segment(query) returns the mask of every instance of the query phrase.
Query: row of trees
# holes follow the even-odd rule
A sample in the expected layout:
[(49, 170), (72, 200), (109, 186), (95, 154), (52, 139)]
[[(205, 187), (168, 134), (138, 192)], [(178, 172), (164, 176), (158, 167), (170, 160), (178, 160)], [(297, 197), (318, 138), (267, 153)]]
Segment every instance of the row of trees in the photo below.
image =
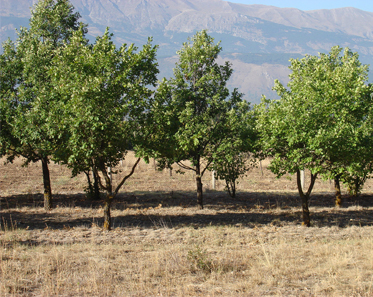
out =
[[(175, 162), (184, 168), (196, 172), (198, 206), (203, 207), (202, 177), (206, 170), (223, 158), (228, 148), (239, 151), (250, 147), (250, 139), (240, 137), (245, 133), (250, 134), (253, 126), (242, 121), (252, 121), (249, 106), (235, 89), (231, 94), (226, 85), (232, 73), (231, 64), (220, 66), (215, 62), (222, 48), (203, 30), (183, 45), (179, 53), (180, 60), (175, 69), (175, 78), (157, 83), (158, 66), (156, 60), (157, 47), (151, 44), (151, 39), (139, 50), (133, 45), (123, 45), (118, 49), (111, 40), (112, 36), (108, 30), (91, 45), (86, 37), (87, 26), (79, 22), (79, 17), (68, 0), (40, 0), (33, 9), (29, 29), (21, 28), (16, 44), (9, 40), (3, 44), (3, 53), (0, 58), (1, 111), (1, 153), (11, 161), (17, 156), (24, 156), (26, 163), (42, 161), (44, 188), (44, 205), (46, 210), (52, 209), (52, 196), (48, 165), (51, 160), (66, 164), (71, 168), (74, 175), (84, 171), (89, 178), (91, 172), (95, 181), (106, 194), (104, 210), (104, 229), (111, 229), (110, 205), (122, 186), (133, 173), (141, 157), (147, 160), (151, 157), (157, 158), (161, 167), (166, 167)], [(110, 172), (119, 162), (129, 149), (133, 149), (138, 157), (130, 171), (115, 188), (109, 175), (119, 172)], [(191, 165), (186, 165), (185, 160), (191, 161)]]
[[(247, 171), (258, 158), (272, 157), (271, 170), (279, 176), (296, 172), (299, 192), (302, 199), (304, 225), (310, 226), (308, 200), (317, 176), (334, 179), (340, 194), (339, 181), (360, 186), (371, 171), (371, 126), (371, 87), (365, 84), (368, 68), (360, 64), (356, 53), (334, 47), (330, 53), (291, 60), (289, 91), (277, 80), (274, 88), (282, 99), (273, 101), (263, 98), (262, 103), (252, 109), (237, 90), (229, 91), (226, 84), (233, 72), (230, 62), (219, 66), (217, 58), (222, 49), (205, 31), (198, 32), (186, 42), (178, 53), (179, 60), (174, 69), (174, 77), (157, 82), (158, 66), (156, 60), (157, 47), (151, 44), (151, 39), (139, 50), (133, 45), (116, 48), (108, 30), (91, 45), (86, 37), (87, 26), (79, 22), (79, 17), (68, 0), (40, 0), (33, 10), (29, 29), (21, 28), (16, 44), (9, 40), (3, 44), (3, 53), (0, 57), (0, 126), (0, 153), (11, 161), (17, 156), (25, 157), (26, 163), (42, 161), (45, 209), (52, 209), (52, 197), (48, 166), (50, 160), (67, 164), (75, 175), (84, 171), (88, 178), (92, 175), (96, 185), (106, 192), (104, 212), (104, 230), (111, 228), (110, 205), (127, 179), (133, 174), (140, 159), (156, 158), (161, 169), (176, 163), (182, 168), (196, 172), (197, 204), (203, 209), (202, 177), (207, 170), (215, 170), (219, 178), (226, 180), (229, 191), (234, 196), (236, 179)], [(129, 173), (124, 176), (115, 188), (109, 175), (119, 173), (109, 170), (117, 165), (129, 149), (134, 150), (138, 158)], [(300, 170), (311, 169), (311, 185), (305, 194), (300, 184)]]

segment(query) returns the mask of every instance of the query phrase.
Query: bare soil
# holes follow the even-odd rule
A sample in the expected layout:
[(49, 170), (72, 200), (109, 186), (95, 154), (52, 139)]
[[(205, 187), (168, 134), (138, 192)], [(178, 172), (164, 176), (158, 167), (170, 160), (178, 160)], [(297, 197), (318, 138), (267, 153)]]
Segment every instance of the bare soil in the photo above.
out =
[[(196, 215), (196, 187), (192, 171), (180, 174), (166, 170), (162, 171), (155, 170), (153, 161), (148, 164), (141, 162), (134, 175), (125, 185), (113, 203), (112, 210), (120, 212), (119, 216), (114, 216), (114, 226), (123, 228), (134, 226), (150, 228), (155, 220), (166, 219), (173, 227), (191, 225), (195, 226), (240, 224), (251, 227), (255, 224), (269, 224), (274, 221), (284, 224), (290, 223), (301, 224), (301, 209), (294, 176), (287, 176), (277, 179), (267, 168), (269, 161), (262, 161), (262, 167), (253, 168), (246, 176), (239, 180), (237, 198), (231, 198), (225, 190), (224, 181), (217, 180), (215, 189), (212, 189), (211, 173), (207, 172), (204, 177), (204, 210), (201, 215)], [(18, 228), (37, 229), (50, 228), (57, 229), (96, 224), (101, 227), (103, 201), (89, 200), (84, 190), (87, 182), (84, 174), (71, 178), (71, 171), (65, 166), (51, 163), (50, 167), (52, 183), (54, 211), (43, 212), (43, 188), (41, 170), (41, 164), (37, 163), (22, 168), (23, 160), (18, 159), (12, 164), (0, 163), (0, 205), (1, 223), (10, 225), (11, 220)], [(334, 208), (333, 186), (331, 181), (317, 180), (310, 202), (313, 226), (335, 226), (343, 227), (353, 225), (365, 226), (373, 223), (372, 213), (366, 209), (373, 207), (372, 192), (373, 182), (368, 180), (361, 196), (351, 197), (344, 191), (343, 208), (339, 210)], [(115, 169), (114, 185), (130, 166), (135, 158), (130, 154), (126, 160)], [(60, 214), (59, 208), (74, 209), (68, 214)], [(182, 214), (173, 212), (176, 208), (182, 210)], [(357, 211), (350, 211), (351, 207), (360, 209)], [(159, 210), (156, 215), (149, 210)], [(24, 208), (34, 210), (25, 213)], [(291, 215), (287, 212), (291, 209)], [(275, 214), (272, 210), (278, 210)]]

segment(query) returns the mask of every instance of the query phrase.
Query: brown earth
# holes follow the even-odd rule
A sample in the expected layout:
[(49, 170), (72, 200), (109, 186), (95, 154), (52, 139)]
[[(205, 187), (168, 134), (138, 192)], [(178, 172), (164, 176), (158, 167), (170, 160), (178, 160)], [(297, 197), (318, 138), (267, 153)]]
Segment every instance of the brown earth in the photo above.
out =
[[(212, 189), (211, 173), (207, 172), (204, 177), (204, 200), (205, 208), (199, 215), (196, 206), (195, 182), (191, 171), (180, 175), (174, 171), (156, 171), (152, 160), (149, 164), (141, 162), (135, 173), (125, 185), (113, 204), (113, 227), (128, 227), (139, 226), (147, 228), (153, 226), (155, 221), (162, 220), (175, 227), (180, 226), (233, 225), (238, 224), (249, 226), (256, 224), (269, 224), (275, 222), (280, 225), (290, 223), (301, 224), (300, 200), (297, 194), (294, 176), (287, 176), (277, 179), (267, 168), (269, 161), (262, 161), (262, 167), (253, 168), (248, 174), (239, 181), (237, 197), (233, 199), (224, 191), (225, 183), (220, 180), (216, 181), (216, 188)], [(27, 167), (22, 167), (22, 160), (18, 159), (12, 164), (0, 164), (0, 212), (2, 225), (17, 224), (18, 228), (38, 229), (49, 228), (58, 229), (69, 228), (83, 225), (88, 226), (95, 224), (101, 226), (103, 201), (94, 201), (87, 199), (83, 190), (86, 185), (86, 178), (84, 174), (72, 177), (69, 169), (65, 166), (52, 163), (50, 167), (52, 183), (54, 210), (45, 213), (43, 209), (41, 163), (31, 164)], [(344, 192), (344, 208), (338, 210), (334, 208), (333, 186), (331, 182), (317, 180), (310, 202), (313, 225), (326, 226), (370, 225), (373, 221), (370, 211), (364, 210), (373, 206), (371, 191), (373, 184), (369, 179), (366, 184), (362, 195), (356, 198), (350, 197)], [(118, 172), (114, 177), (114, 184), (118, 183), (119, 177), (128, 171), (135, 158), (130, 154), (114, 171)], [(59, 211), (59, 209), (71, 209), (68, 213)], [(359, 208), (359, 211), (350, 211), (351, 207)], [(274, 213), (270, 210), (276, 210), (281, 212)], [(308, 177), (306, 172), (306, 185)]]

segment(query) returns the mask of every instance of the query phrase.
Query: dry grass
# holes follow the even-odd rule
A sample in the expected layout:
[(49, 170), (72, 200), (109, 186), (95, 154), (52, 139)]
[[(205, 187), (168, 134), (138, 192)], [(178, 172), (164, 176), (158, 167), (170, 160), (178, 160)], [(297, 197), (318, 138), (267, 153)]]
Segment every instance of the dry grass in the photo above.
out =
[[(164, 226), (151, 229), (134, 228), (126, 229), (119, 228), (108, 234), (97, 228), (77, 228), (69, 230), (43, 231), (43, 236), (48, 236), (49, 240), (39, 242), (32, 239), (39, 236), (27, 231), (3, 232), (0, 254), (0, 264), (2, 281), (0, 287), (0, 296), (31, 293), (36, 295), (49, 296), (63, 295), (74, 296), (260, 296), (268, 295), (285, 296), (372, 296), (373, 246), (372, 227), (326, 228), (315, 228), (307, 229), (296, 226), (249, 228), (227, 226), (223, 227), (213, 226), (196, 229), (191, 227), (173, 228)], [(76, 242), (62, 243), (58, 238), (75, 238)]]
[[(85, 176), (79, 176), (71, 180), (68, 168), (51, 164), (56, 208), (46, 213), (42, 207), (40, 167), (36, 164), (28, 168), (22, 168), (18, 159), (15, 165), (1, 166), (0, 186), (1, 194), (0, 225), (0, 296), (373, 296), (373, 202), (369, 194), (371, 185), (367, 185), (364, 195), (359, 199), (346, 199), (344, 208), (338, 210), (333, 207), (333, 199), (329, 182), (318, 181), (311, 202), (312, 228), (301, 227), (299, 200), (296, 196), (294, 181), (287, 177), (277, 180), (264, 167), (263, 176), (258, 168), (240, 181), (238, 198), (233, 200), (224, 193), (222, 181), (216, 190), (211, 190), (208, 177), (205, 181), (205, 210), (198, 210), (195, 206), (194, 182), (191, 174), (169, 176), (169, 172), (156, 172), (151, 164), (140, 163), (140, 169), (127, 185), (113, 206), (114, 231), (104, 233), (100, 228), (102, 221), (102, 202), (87, 201), (81, 191), (85, 184)], [(131, 165), (126, 163), (118, 169), (127, 169)]]

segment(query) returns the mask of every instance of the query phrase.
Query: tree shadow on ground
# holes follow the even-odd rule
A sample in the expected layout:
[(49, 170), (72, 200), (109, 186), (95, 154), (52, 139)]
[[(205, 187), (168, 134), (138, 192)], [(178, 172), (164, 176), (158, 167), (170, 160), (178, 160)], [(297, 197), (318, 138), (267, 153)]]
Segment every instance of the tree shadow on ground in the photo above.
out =
[[(298, 207), (300, 204), (300, 199), (297, 193), (293, 192), (244, 192), (238, 193), (236, 197), (232, 198), (225, 192), (207, 190), (204, 194), (204, 205), (209, 208), (221, 209), (223, 207), (226, 209), (235, 209), (241, 206), (265, 208), (264, 209), (279, 207)], [(143, 209), (151, 207), (155, 207), (161, 204), (165, 207), (171, 207), (178, 206), (191, 207), (196, 206), (196, 193), (189, 191), (173, 191), (169, 192), (157, 191), (151, 192), (136, 192), (120, 193), (113, 202), (113, 207), (121, 210), (129, 208)], [(94, 200), (88, 199), (84, 193), (78, 193), (76, 194), (54, 194), (53, 199), (54, 207), (69, 207), (96, 208), (102, 206), (104, 198), (103, 194), (100, 200)], [(43, 207), (43, 194), (25, 194), (0, 197), (0, 210), (27, 207), (34, 208)], [(311, 196), (309, 203), (311, 207), (334, 207), (334, 196), (326, 193), (316, 193)], [(357, 206), (368, 207), (373, 206), (373, 202), (372, 195), (362, 195), (355, 197), (345, 195), (343, 207)]]
[[(251, 192), (239, 193), (235, 199), (228, 196), (225, 192), (209, 191), (205, 193), (205, 210), (215, 210), (215, 214), (197, 212), (195, 192), (134, 192), (119, 195), (112, 205), (112, 210), (130, 210), (132, 214), (113, 216), (113, 227), (124, 228), (128, 227), (157, 228), (164, 226), (175, 228), (185, 226), (191, 226), (195, 228), (208, 226), (237, 225), (251, 227), (270, 224), (278, 226), (289, 224), (301, 224), (301, 217), (300, 200), (296, 193), (281, 193)], [(54, 195), (54, 207), (71, 209), (62, 214), (58, 212), (40, 212), (40, 208), (43, 204), (43, 197), (40, 193), (35, 195), (20, 195), (1, 198), (0, 221), (2, 228), (38, 229), (50, 228), (55, 229), (61, 229), (82, 226), (102, 225), (103, 221), (101, 217), (90, 215), (89, 210), (98, 210), (103, 206), (103, 201), (94, 201), (86, 199), (84, 194), (62, 195)], [(339, 210), (334, 208), (334, 195), (318, 193), (311, 197), (310, 204), (311, 208), (311, 218), (313, 225), (318, 227), (331, 226), (367, 226), (373, 224), (373, 211), (367, 208), (373, 207), (373, 200), (371, 195), (363, 195), (359, 197), (346, 197), (344, 203), (344, 209)], [(155, 215), (145, 210), (157, 208), (165, 209), (174, 207), (191, 208), (186, 214), (175, 214), (165, 211), (164, 216), (160, 210)], [(31, 212), (28, 208), (39, 208), (38, 212)], [(134, 209), (137, 213), (133, 214)]]

